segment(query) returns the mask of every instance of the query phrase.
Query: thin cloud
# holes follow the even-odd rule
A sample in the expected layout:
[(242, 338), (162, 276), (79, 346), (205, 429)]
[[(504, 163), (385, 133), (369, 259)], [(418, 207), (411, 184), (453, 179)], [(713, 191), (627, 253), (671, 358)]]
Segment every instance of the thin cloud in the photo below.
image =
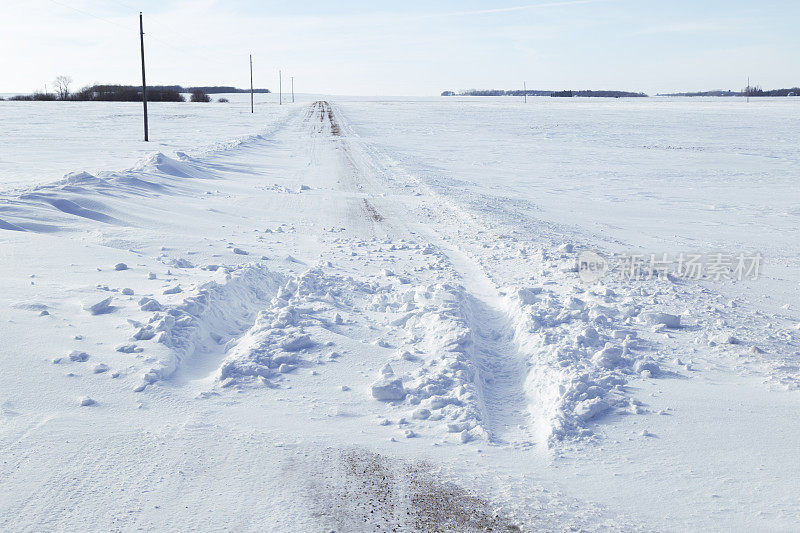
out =
[(633, 33), (640, 35), (673, 34), (705, 34), (715, 32), (724, 32), (739, 31), (745, 27), (740, 21), (694, 21), (661, 25), (643, 28)]
[(466, 11), (436, 14), (430, 16), (463, 16), (502, 13), (529, 10), (533, 9), (566, 6), (586, 4), (603, 3), (614, 0), (567, 0), (559, 2), (551, 2), (501, 8), (496, 8), (480, 10)]

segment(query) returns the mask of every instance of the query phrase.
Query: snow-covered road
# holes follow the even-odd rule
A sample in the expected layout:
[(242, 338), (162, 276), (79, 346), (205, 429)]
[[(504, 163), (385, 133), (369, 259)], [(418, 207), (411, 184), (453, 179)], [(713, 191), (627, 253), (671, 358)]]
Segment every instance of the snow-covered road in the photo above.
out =
[[(527, 195), (544, 184), (539, 179), (489, 179), (543, 162), (552, 163), (547, 144), (502, 163), (502, 145), (477, 148), (488, 137), (508, 135), (496, 107), (465, 104), (457, 116), (429, 104), (322, 100), (285, 107), (256, 134), (197, 153), (155, 154), (129, 170), (74, 173), (55, 183), (5, 193), (0, 199), (0, 242), (4, 251), (0, 316), (0, 528), (13, 530), (80, 529), (390, 530), (463, 531), (518, 527), (524, 530), (673, 530), (790, 529), (800, 517), (798, 448), (798, 317), (793, 306), (763, 305), (749, 294), (779, 299), (794, 291), (795, 259), (787, 252), (781, 267), (790, 274), (737, 292), (736, 286), (680, 279), (617, 280), (585, 285), (574, 268), (579, 251), (650, 245), (654, 229), (625, 233), (614, 229), (625, 216), (615, 212), (606, 231), (551, 215)], [(448, 136), (413, 131), (436, 120)], [(468, 134), (476, 123), (485, 133)]]

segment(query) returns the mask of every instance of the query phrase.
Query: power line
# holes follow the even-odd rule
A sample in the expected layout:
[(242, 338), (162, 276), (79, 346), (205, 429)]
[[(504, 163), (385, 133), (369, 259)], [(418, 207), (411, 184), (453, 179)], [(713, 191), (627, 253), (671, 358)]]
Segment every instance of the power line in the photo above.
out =
[[(190, 55), (194, 57), (193, 53), (183, 48), (165, 40), (154, 36), (152, 30), (148, 32), (150, 39), (158, 42), (186, 54)], [(157, 19), (157, 15), (148, 15), (148, 24), (155, 24), (155, 26), (159, 27), (165, 32), (175, 36), (178, 33), (173, 28), (169, 28), (165, 25), (161, 24)], [(113, 2), (121, 6), (131, 10), (135, 13), (138, 13), (138, 9), (130, 5), (119, 0), (110, 0)], [(184, 41), (189, 40), (184, 37)]]
[[(208, 55), (200, 56), (196, 54), (153, 35), (153, 32), (148, 32), (149, 39), (172, 49), (186, 55), (199, 63), (209, 64), (209, 59)], [(48, 0), (52, 3), (84, 15), (104, 22), (125, 30), (130, 32), (130, 27), (85, 10), (79, 9), (57, 0)], [(229, 63), (221, 59), (211, 59), (211, 61), (225, 67), (230, 67)], [(117, 0), (111, 0), (117, 4), (132, 10), (132, 6)], [(158, 23), (156, 25), (166, 29), (166, 27)], [(176, 33), (172, 30), (168, 30), (172, 33)]]
[[(151, 31), (147, 33), (149, 41), (154, 41), (162, 45), (181, 53), (190, 58), (195, 62), (205, 65), (211, 63), (230, 69), (230, 62), (221, 58), (208, 57), (214, 53), (201, 55), (183, 48), (175, 45), (156, 36)], [(58, 0), (48, 0), (52, 3), (80, 14), (103, 22), (118, 28), (123, 28), (126, 32), (131, 31), (131, 26), (120, 23), (86, 10), (77, 8)], [(129, 4), (120, 0), (110, 0), (126, 9), (134, 10), (138, 16), (139, 11)], [(164, 25), (156, 22), (156, 26), (160, 26), (174, 36), (176, 33), (172, 28), (168, 28)], [(279, 79), (279, 103), (282, 103), (282, 84)], [(251, 73), (251, 101), (253, 96), (253, 82)], [(148, 18), (148, 24), (152, 22), (152, 18)], [(188, 38), (182, 40), (189, 42)]]
[(57, 1), (58, 0), (48, 0), (52, 3), (69, 9), (82, 14), (105, 22), (124, 29), (128, 30), (130, 28), (128, 27), (113, 21), (83, 10), (74, 7)]

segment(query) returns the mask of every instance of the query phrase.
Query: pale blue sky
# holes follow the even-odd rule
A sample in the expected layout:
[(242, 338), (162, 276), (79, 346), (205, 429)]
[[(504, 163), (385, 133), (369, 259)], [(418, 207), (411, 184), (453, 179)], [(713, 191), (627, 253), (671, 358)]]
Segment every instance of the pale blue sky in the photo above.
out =
[(254, 53), (256, 85), (276, 88), (278, 67), (296, 78), (297, 91), (336, 94), (385, 95), (427, 95), (450, 89), (520, 87), (525, 79), (529, 88), (558, 89), (606, 88), (660, 92), (684, 90), (743, 88), (749, 73), (754, 83), (771, 88), (800, 85), (798, 28), (800, 24), (800, 2), (787, 0), (750, 1), (644, 1), (640, 0), (440, 1), (371, 2), (364, 0), (287, 2), (244, 0), (3, 0), (0, 22), (0, 92), (31, 91), (44, 86), (58, 74), (70, 74), (78, 85), (100, 82), (138, 83), (139, 79), (138, 10), (145, 11), (149, 82), (158, 83), (248, 85), (248, 53)]

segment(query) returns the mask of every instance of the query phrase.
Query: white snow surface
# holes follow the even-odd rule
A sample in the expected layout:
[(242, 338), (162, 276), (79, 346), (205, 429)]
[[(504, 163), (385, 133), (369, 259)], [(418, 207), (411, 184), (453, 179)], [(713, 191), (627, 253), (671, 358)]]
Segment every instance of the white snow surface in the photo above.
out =
[[(623, 99), (425, 99), (309, 98), (281, 106), (265, 96), (252, 116), (241, 94), (230, 104), (154, 104), (150, 145), (135, 140), (136, 107), (126, 104), (0, 103), (4, 143), (0, 150), (0, 280), (0, 480), (0, 530), (203, 530), (344, 531), (619, 530), (791, 530), (798, 521), (800, 370), (798, 211), (797, 105), (793, 100)], [(766, 260), (762, 278), (733, 283), (674, 279), (580, 281), (575, 265), (578, 252), (760, 251)]]

